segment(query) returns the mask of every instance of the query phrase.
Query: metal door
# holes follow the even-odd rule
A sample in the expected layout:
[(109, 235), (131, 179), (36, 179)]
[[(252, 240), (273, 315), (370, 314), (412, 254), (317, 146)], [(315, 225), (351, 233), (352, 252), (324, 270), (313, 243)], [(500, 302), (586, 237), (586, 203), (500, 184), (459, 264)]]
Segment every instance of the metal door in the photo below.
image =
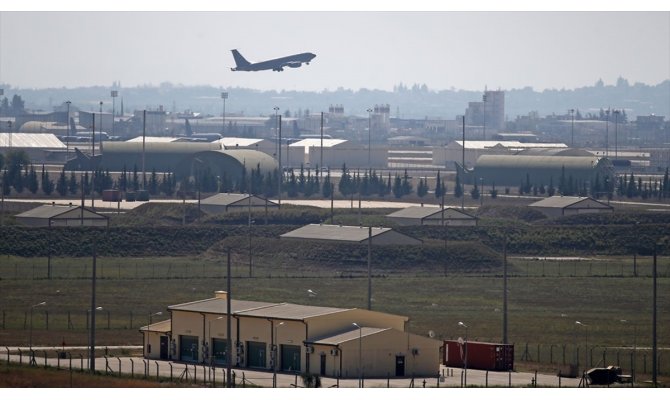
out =
[(397, 377), (401, 377), (405, 376), (405, 356), (396, 356), (396, 372), (395, 376)]

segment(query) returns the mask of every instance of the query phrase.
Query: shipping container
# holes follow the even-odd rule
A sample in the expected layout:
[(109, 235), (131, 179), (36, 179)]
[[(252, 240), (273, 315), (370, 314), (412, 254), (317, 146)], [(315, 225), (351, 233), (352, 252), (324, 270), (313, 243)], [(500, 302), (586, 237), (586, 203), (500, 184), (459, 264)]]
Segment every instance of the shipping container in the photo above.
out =
[(122, 198), (121, 193), (119, 190), (114, 189), (111, 189), (107, 190), (103, 190), (102, 195), (103, 201), (110, 202), (120, 202)]
[(465, 354), (467, 345), (467, 368), (495, 371), (506, 371), (513, 370), (514, 354), (514, 346), (511, 344), (506, 344), (479, 342), (467, 341), (445, 340), (443, 348), (443, 364), (448, 367), (465, 368)]

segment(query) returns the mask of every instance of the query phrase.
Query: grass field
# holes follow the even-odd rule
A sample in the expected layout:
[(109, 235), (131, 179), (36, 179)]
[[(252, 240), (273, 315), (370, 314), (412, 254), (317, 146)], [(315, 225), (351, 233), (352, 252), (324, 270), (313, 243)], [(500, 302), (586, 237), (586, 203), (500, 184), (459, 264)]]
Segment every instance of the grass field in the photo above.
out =
[[(577, 346), (583, 360), (586, 344), (593, 361), (619, 358), (624, 367), (629, 366), (633, 344), (637, 349), (637, 365), (650, 370), (652, 299), (651, 258), (640, 256), (637, 260), (637, 277), (633, 276), (632, 258), (602, 258), (583, 260), (510, 259), (508, 340), (516, 344), (516, 358), (521, 361), (562, 363), (566, 356), (570, 362)], [(141, 344), (139, 327), (148, 323), (150, 313), (164, 311), (154, 321), (168, 317), (166, 306), (211, 297), (215, 290), (225, 289), (225, 258), (171, 258), (106, 258), (98, 260), (97, 305), (104, 309), (97, 312), (97, 341), (99, 346)], [(441, 273), (377, 270), (373, 264), (373, 310), (410, 316), (409, 330), (422, 336), (433, 330), (438, 338), (457, 338), (465, 333), (456, 325), (462, 320), (469, 325), (469, 340), (500, 341), (502, 337), (502, 276), (498, 273)], [(91, 259), (53, 259), (54, 279), (43, 279), (46, 260), (2, 256), (0, 260), (0, 310), (1, 314), (0, 345), (27, 345), (30, 331), (30, 306), (46, 300), (46, 305), (33, 309), (33, 345), (86, 345), (87, 310), (90, 306), (90, 287)], [(240, 299), (345, 307), (366, 307), (367, 279), (365, 264), (345, 270), (315, 266), (274, 266), (270, 259), (254, 259), (251, 279), (246, 254), (235, 254), (233, 265), (233, 297)], [(670, 280), (667, 273), (669, 258), (659, 258), (658, 343), (661, 350), (660, 373), (670, 374)], [(307, 289), (319, 294), (310, 298)], [(588, 327), (574, 324), (578, 320)]]

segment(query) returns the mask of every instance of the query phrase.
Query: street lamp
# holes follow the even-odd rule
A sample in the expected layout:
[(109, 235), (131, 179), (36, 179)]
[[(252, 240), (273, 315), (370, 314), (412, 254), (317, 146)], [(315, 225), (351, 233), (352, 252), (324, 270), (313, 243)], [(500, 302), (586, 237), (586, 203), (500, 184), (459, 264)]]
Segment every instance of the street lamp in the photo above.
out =
[(111, 92), (111, 96), (113, 101), (112, 118), (111, 135), (114, 136), (115, 134), (114, 126), (115, 114), (115, 98), (118, 97), (118, 91), (116, 90), (112, 90)]
[[(100, 306), (95, 308), (93, 312), (89, 309), (87, 309), (87, 317), (88, 325), (87, 323), (89, 344), (88, 348), (89, 368), (91, 371), (95, 371), (95, 362), (94, 364), (95, 356), (95, 318), (93, 315), (95, 311), (103, 310), (103, 307)], [(91, 316), (89, 319), (89, 315)]]
[(615, 117), (615, 159), (619, 158), (618, 157), (618, 115), (620, 114), (620, 110), (614, 110), (613, 113)]
[(579, 321), (575, 321), (575, 324), (578, 325), (583, 326), (585, 330), (585, 368), (589, 368), (589, 363), (588, 354), (589, 356), (588, 347), (588, 325), (584, 324), (583, 323)]
[(465, 329), (464, 350), (464, 380), (463, 382), (465, 387), (467, 387), (467, 368), (468, 354), (467, 341), (468, 333), (467, 335), (468, 330), (468, 326), (462, 322), (460, 320), (457, 325)]
[(65, 160), (67, 163), (69, 156), (69, 138), (71, 133), (70, 128), (70, 108), (71, 102), (69, 99), (67, 102), (66, 100), (67, 110), (67, 116), (66, 121), (67, 119), (66, 126), (67, 127), (66, 134), (66, 160)]
[(369, 108), (366, 110), (368, 113), (368, 168), (371, 168), (371, 114), (373, 110)]
[[(633, 350), (631, 364), (630, 363), (632, 381), (635, 382), (636, 360), (636, 343), (637, 329), (636, 324), (633, 323), (634, 332), (633, 341)], [(623, 319), (619, 321), (625, 324), (629, 323), (629, 321)]]
[[(102, 138), (101, 134), (102, 134), (103, 123), (102, 112), (103, 101), (100, 101), (99, 104), (99, 110), (100, 122), (99, 133), (98, 142), (101, 143)], [(93, 151), (93, 155), (95, 155), (94, 150)]]
[(275, 112), (275, 138), (277, 141), (277, 156), (278, 158), (281, 150), (281, 149), (279, 141), (278, 130), (279, 129), (278, 124), (278, 113), (279, 107), (276, 106), (272, 108)]
[(362, 368), (361, 364), (362, 356), (362, 327), (358, 324), (355, 322), (351, 324), (359, 329), (359, 349), (358, 370), (358, 381), (359, 379), (358, 387), (361, 388), (362, 386)]
[(146, 337), (146, 358), (148, 358), (149, 354), (149, 337), (150, 327), (152, 324), (152, 317), (155, 316), (161, 316), (162, 312), (160, 310), (159, 312), (153, 313), (149, 312), (149, 325), (147, 326)]
[(609, 155), (609, 135), (608, 131), (609, 123), (609, 118), (610, 110), (608, 107), (608, 110), (605, 110), (606, 120), (606, 147), (605, 152), (607, 158)]
[(29, 342), (29, 348), (31, 352), (31, 364), (35, 364), (34, 353), (32, 353), (32, 343), (33, 321), (33, 311), (35, 307), (44, 306), (48, 303), (44, 301), (37, 304), (31, 306), (30, 311), (30, 321)]
[(273, 357), (274, 361), (273, 366), (273, 388), (277, 388), (277, 366), (279, 362), (278, 358), (279, 354), (278, 339), (278, 327), (284, 325), (284, 322), (281, 322), (275, 326), (274, 329), (274, 338), (273, 342), (274, 346), (273, 351)]
[(222, 92), (221, 95), (223, 102), (222, 125), (222, 135), (224, 135), (225, 129), (225, 106), (226, 100), (228, 97), (228, 92)]
[(570, 109), (569, 111), (571, 115), (572, 119), (571, 126), (571, 147), (574, 148), (574, 115), (575, 111), (574, 109)]

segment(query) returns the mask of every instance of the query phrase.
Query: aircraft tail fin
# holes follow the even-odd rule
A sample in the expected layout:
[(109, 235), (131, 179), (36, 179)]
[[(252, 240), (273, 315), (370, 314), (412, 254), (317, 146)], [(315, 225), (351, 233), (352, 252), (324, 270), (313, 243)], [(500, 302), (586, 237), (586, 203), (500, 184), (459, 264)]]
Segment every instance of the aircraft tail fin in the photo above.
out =
[(189, 137), (191, 137), (193, 134), (192, 128), (191, 127), (188, 119), (189, 118), (185, 119), (185, 127), (186, 135)]
[(237, 49), (235, 49), (231, 50), (236, 64), (236, 68), (243, 68), (249, 66), (251, 63), (244, 58), (239, 52)]

